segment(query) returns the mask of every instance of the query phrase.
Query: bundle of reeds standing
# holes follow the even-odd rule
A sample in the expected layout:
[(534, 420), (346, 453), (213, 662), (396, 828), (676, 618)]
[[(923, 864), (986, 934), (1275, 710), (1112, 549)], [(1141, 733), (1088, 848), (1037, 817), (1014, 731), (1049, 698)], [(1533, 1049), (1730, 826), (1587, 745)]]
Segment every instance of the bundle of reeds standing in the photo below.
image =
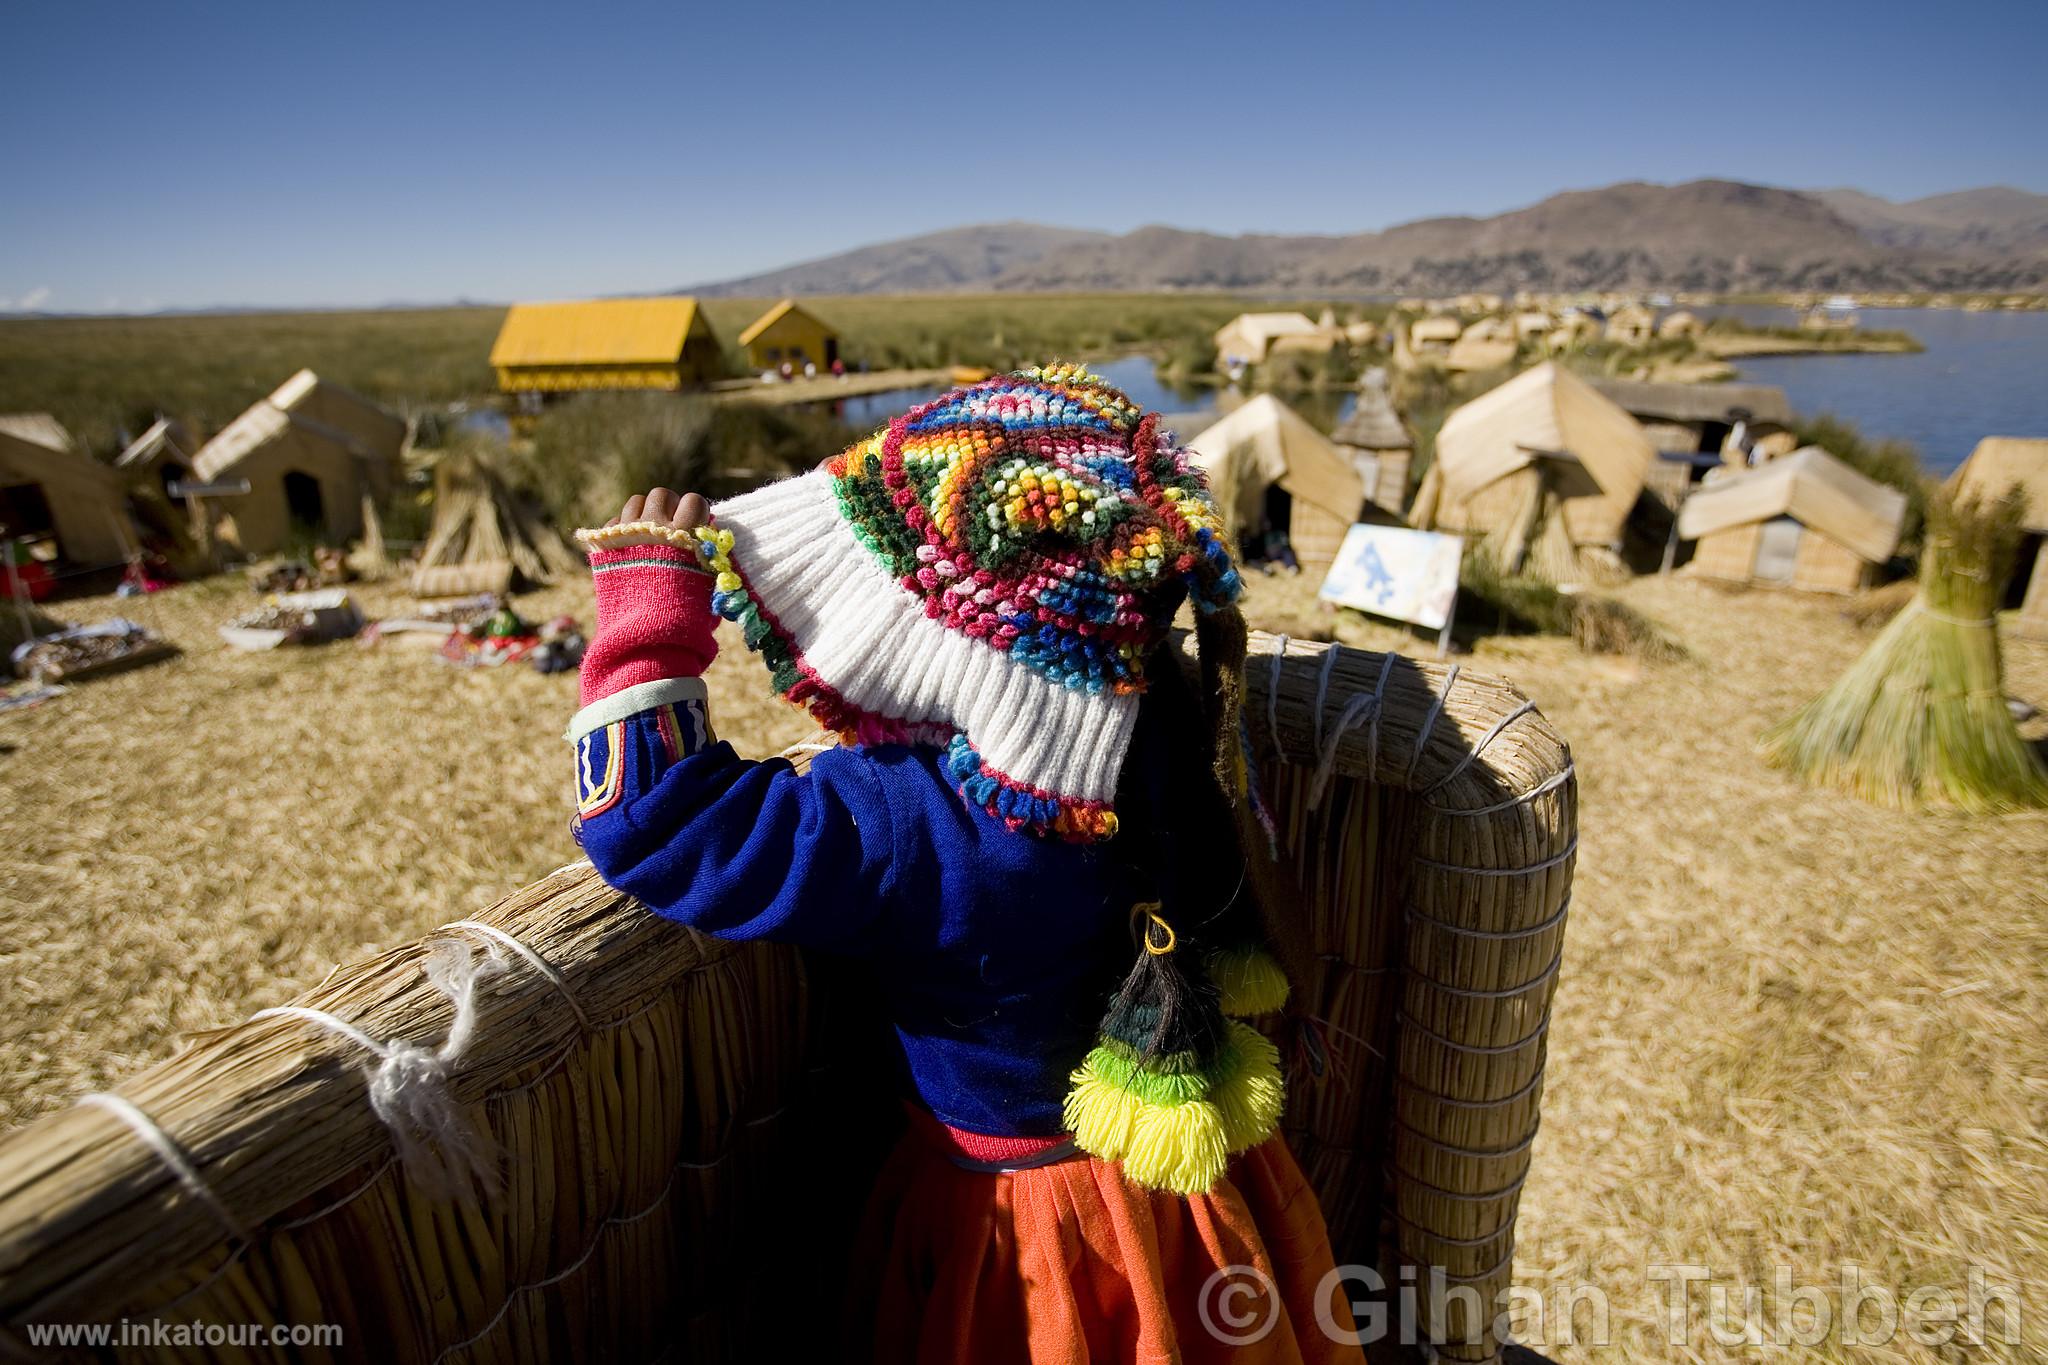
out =
[(2014, 495), (1985, 503), (1940, 489), (1930, 490), (1917, 593), (1835, 685), (1763, 736), (1763, 758), (1816, 783), (1841, 787), (1872, 801), (1899, 808), (1946, 803), (1972, 812), (2001, 812), (2048, 805), (2048, 768), (2021, 735), (2007, 706), (1994, 613), (2013, 567), (2020, 536), (2022, 505)]
[(383, 533), (381, 517), (374, 498), (366, 493), (361, 500), (362, 535), (357, 544), (351, 548), (346, 558), (347, 565), (359, 578), (373, 581), (381, 578), (390, 570), (390, 560)]
[[(846, 1001), (816, 987), (830, 965), (769, 944), (723, 944), (652, 916), (577, 863), (467, 922), (337, 971), (298, 1002), (346, 1021), (368, 1038), (439, 1047), (455, 1011), (421, 966), (455, 943), (502, 951), (503, 966), (479, 985), (474, 1030), (446, 1073), (478, 1161), (496, 1174), (451, 1200), (413, 1173), (365, 1100), (366, 1048), (294, 1015), (214, 1031), (117, 1090), (170, 1144), (153, 1147), (105, 1107), (74, 1107), (0, 1138), (0, 1358), (42, 1323), (142, 1320), (343, 1325), (345, 1344), (329, 1352), (206, 1347), (126, 1350), (122, 1359), (235, 1361), (318, 1358), (437, 1365), (487, 1362), (832, 1359), (840, 1276), (893, 1109), (882, 1038), (848, 1026)], [(1338, 1262), (1373, 1265), (1396, 1288), (1405, 1266), (1441, 1269), (1442, 1311), (1419, 1274), (1422, 1322), (1449, 1361), (1499, 1360), (1498, 1314), (1512, 1278), (1518, 1205), (1539, 1117), (1550, 1002), (1558, 978), (1576, 841), (1576, 795), (1569, 750), (1533, 707), (1505, 681), (1389, 656), (1257, 635), (1246, 680), (1248, 735), (1315, 956), (1297, 994), (1308, 1026), (1270, 1024), (1296, 1061), (1285, 1128), (1324, 1206)]]
[(508, 563), (516, 578), (535, 585), (550, 583), (557, 574), (576, 572), (581, 563), (559, 531), (532, 514), (499, 475), (485, 455), (467, 448), (443, 453), (434, 470), (434, 517), (419, 563), (421, 569), (469, 567)]

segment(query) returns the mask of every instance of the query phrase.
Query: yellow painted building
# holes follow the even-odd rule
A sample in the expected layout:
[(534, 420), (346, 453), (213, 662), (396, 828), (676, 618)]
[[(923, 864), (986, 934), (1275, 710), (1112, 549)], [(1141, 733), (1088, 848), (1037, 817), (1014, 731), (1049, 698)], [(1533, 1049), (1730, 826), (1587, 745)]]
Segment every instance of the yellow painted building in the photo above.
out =
[(561, 392), (624, 389), (674, 390), (703, 383), (721, 373), (720, 348), (696, 299), (687, 297), (516, 304), (509, 309), (489, 358), (504, 392)]
[(738, 340), (755, 372), (777, 369), (786, 361), (799, 371), (808, 363), (827, 370), (839, 357), (839, 337), (835, 331), (799, 306), (793, 299), (783, 299), (741, 333)]

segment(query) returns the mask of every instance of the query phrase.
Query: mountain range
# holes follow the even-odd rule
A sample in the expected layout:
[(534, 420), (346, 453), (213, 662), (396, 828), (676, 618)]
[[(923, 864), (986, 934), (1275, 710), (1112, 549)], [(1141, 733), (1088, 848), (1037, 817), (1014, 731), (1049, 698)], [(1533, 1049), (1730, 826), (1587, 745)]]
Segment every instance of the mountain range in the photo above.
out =
[(1015, 222), (968, 226), (883, 243), (747, 277), (687, 287), (684, 292), (725, 296), (993, 291), (1250, 291), (1344, 295), (1444, 294), (1470, 291), (1662, 289), (1721, 292), (1800, 290), (2032, 291), (2048, 288), (2048, 196), (1999, 186), (1897, 203), (1853, 189), (1798, 191), (1719, 179), (1671, 185), (1632, 182), (1554, 195), (1535, 205), (1490, 217), (1439, 217), (1348, 235), (1225, 235), (1152, 225), (1120, 234)]

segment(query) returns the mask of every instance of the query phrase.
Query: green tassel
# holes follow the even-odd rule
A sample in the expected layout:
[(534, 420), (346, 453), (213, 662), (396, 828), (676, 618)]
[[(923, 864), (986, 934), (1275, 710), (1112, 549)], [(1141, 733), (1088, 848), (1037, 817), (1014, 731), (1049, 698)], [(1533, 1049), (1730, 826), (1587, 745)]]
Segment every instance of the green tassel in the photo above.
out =
[(1278, 962), (1261, 947), (1246, 947), (1219, 950), (1210, 956), (1207, 967), (1209, 977), (1220, 993), (1220, 1009), (1225, 1016), (1236, 1019), (1249, 1018), (1278, 1012), (1286, 1005), (1290, 992), (1289, 982)]

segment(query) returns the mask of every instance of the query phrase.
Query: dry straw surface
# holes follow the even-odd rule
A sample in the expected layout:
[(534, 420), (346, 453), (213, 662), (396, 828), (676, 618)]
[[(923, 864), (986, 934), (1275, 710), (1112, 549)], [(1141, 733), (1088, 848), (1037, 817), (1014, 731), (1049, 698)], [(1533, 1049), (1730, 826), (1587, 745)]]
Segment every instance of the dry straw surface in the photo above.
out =
[[(1686, 1346), (1666, 1346), (1655, 1264), (1693, 1264), (1767, 1292), (1780, 1263), (1797, 1283), (1832, 1287), (1848, 1261), (1880, 1286), (1961, 1285), (1969, 1263), (2030, 1294), (2029, 1345), (1990, 1349), (1973, 1358), (2021, 1360), (2045, 1349), (2038, 1286), (2048, 1282), (2048, 979), (2048, 814), (1986, 819), (1885, 810), (1763, 768), (1756, 738), (1848, 665), (1868, 642), (1830, 601), (1646, 579), (1616, 594), (1674, 634), (1689, 658), (1662, 665), (1586, 657), (1560, 639), (1487, 642), (1472, 665), (1513, 677), (1573, 746), (1581, 785), (1579, 866), (1550, 1044), (1543, 1120), (1517, 1238), (1517, 1282), (1555, 1293), (1590, 1282), (1610, 1295), (1612, 1346), (1558, 1348), (1567, 1359), (1753, 1359), (1694, 1325)], [(573, 703), (573, 680), (513, 671), (465, 675), (424, 654), (339, 647), (236, 657), (212, 641), (211, 626), (245, 604), (240, 588), (205, 585), (122, 607), (186, 646), (181, 660), (79, 688), (51, 705), (1, 721), (0, 903), (10, 927), (0, 961), (0, 1114), (18, 1121), (172, 1051), (179, 1033), (232, 1021), (320, 979), (329, 967), (467, 914), (571, 857), (561, 725)], [(720, 730), (758, 752), (802, 737), (806, 723), (767, 699), (758, 667), (734, 651), (713, 676)], [(1297, 580), (1256, 581), (1252, 613), (1266, 626), (1374, 647), (1406, 642), (1397, 632), (1319, 614)], [(2009, 642), (2006, 683), (2017, 695), (2048, 701), (2048, 646)], [(530, 615), (587, 610), (587, 588), (570, 584), (522, 604)], [(1900, 1339), (1876, 1358), (1948, 1359)], [(112, 614), (116, 603), (65, 604), (72, 620)], [(1872, 1358), (1836, 1344), (1822, 1358)]]

